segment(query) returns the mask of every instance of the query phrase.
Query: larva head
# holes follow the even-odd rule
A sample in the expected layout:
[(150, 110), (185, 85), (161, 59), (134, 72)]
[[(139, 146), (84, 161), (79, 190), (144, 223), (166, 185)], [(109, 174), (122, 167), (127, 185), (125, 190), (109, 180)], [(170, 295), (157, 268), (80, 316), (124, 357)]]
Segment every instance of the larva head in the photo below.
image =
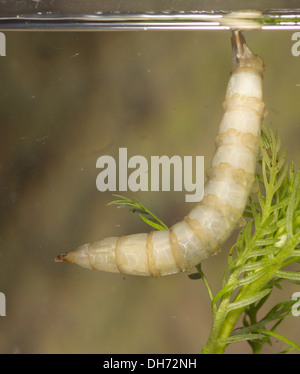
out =
[(92, 268), (90, 264), (87, 252), (88, 252), (88, 244), (81, 246), (74, 251), (70, 251), (59, 255), (55, 258), (55, 262), (64, 262), (75, 263), (79, 264), (84, 267), (86, 267), (90, 269)]
[(258, 56), (252, 53), (248, 47), (246, 43), (245, 39), (241, 31), (233, 31), (231, 40), (232, 44), (232, 70), (244, 67), (248, 68), (252, 68), (256, 70), (260, 73), (263, 74), (265, 68), (263, 60)]
[(68, 257), (68, 253), (64, 253), (59, 255), (55, 258), (55, 262), (68, 262), (72, 263), (75, 261), (73, 261)]

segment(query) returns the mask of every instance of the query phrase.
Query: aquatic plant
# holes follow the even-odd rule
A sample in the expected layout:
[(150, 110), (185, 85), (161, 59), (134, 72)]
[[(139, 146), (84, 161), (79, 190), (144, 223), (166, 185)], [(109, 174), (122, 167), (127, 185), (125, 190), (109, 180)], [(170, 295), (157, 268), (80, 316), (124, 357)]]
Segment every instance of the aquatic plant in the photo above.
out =
[[(211, 330), (206, 346), (202, 349), (202, 353), (224, 353), (226, 347), (235, 342), (248, 341), (254, 353), (260, 353), (263, 346), (271, 341), (271, 336), (279, 339), (287, 344), (287, 348), (282, 353), (295, 349), (300, 350), (300, 346), (275, 331), (283, 320), (291, 314), (292, 306), (297, 300), (285, 300), (275, 305), (260, 319), (258, 315), (275, 288), (281, 289), (284, 280), (300, 284), (300, 272), (299, 268), (300, 254), (300, 170), (295, 170), (293, 163), (286, 165), (286, 151), (281, 152), (281, 142), (279, 137), (274, 135), (273, 131), (264, 129), (261, 135), (260, 143), (261, 157), (259, 162), (260, 168), (256, 176), (256, 192), (251, 195), (244, 214), (247, 224), (240, 230), (237, 240), (228, 253), (228, 265), (224, 272), (221, 290), (214, 295), (209, 284), (208, 278), (204, 273), (200, 264), (196, 266), (198, 272), (188, 275), (193, 280), (203, 280), (210, 297), (213, 319)], [(162, 221), (140, 202), (120, 195), (114, 195), (119, 198), (108, 204), (120, 207), (129, 206), (132, 212), (138, 213), (142, 220), (155, 229), (162, 230), (168, 228)], [(292, 264), (296, 265), (296, 270), (286, 270)], [(236, 323), (241, 320), (244, 326), (236, 328)]]

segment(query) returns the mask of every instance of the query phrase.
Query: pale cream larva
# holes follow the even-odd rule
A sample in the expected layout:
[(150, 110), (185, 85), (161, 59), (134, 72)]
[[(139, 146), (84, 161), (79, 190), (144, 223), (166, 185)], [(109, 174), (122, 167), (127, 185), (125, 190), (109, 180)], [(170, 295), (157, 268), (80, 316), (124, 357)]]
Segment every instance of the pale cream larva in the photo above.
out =
[(129, 274), (147, 276), (155, 276), (166, 275), (188, 270), (210, 256), (219, 252), (221, 246), (241, 222), (244, 209), (250, 192), (253, 185), (258, 153), (258, 139), (261, 129), (261, 123), (264, 116), (264, 104), (262, 100), (262, 83), (264, 64), (260, 57), (253, 54), (247, 46), (244, 38), (240, 31), (233, 31), (232, 40), (232, 70), (227, 89), (224, 104), (224, 112), (216, 142), (216, 149), (208, 175), (203, 199), (198, 203), (184, 219), (166, 230), (143, 233), (126, 236), (106, 238), (98, 242), (86, 244), (70, 252), (57, 256), (56, 261), (65, 261), (76, 264), (92, 269)]

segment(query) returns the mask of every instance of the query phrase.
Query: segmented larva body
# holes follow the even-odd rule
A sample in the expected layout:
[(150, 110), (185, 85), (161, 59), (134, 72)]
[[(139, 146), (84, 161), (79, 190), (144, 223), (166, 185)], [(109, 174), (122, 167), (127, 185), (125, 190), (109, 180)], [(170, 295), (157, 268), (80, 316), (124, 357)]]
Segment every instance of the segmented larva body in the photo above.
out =
[(264, 66), (263, 61), (249, 50), (243, 36), (240, 31), (233, 31), (232, 40), (232, 69), (223, 105), (224, 113), (216, 140), (216, 149), (205, 186), (203, 199), (198, 203), (184, 219), (166, 230), (150, 232), (118, 237), (110, 237), (94, 243), (86, 244), (73, 251), (57, 256), (56, 261), (65, 261), (73, 263), (92, 269), (129, 274), (147, 276), (153, 276), (166, 275), (182, 271), (186, 271), (206, 258), (219, 252), (222, 245), (241, 222), (246, 203), (253, 184), (256, 167), (261, 124), (264, 114), (264, 104), (262, 100), (262, 82)]

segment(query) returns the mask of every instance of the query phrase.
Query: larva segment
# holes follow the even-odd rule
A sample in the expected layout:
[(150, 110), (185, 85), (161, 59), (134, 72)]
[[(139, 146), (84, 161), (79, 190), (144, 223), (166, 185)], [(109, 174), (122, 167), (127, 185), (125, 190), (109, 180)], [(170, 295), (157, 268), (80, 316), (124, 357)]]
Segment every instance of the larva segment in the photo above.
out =
[(222, 245), (231, 234), (236, 227), (242, 224), (243, 220), (242, 216), (248, 197), (253, 185), (258, 153), (258, 139), (261, 129), (261, 123), (265, 112), (262, 97), (262, 80), (264, 68), (264, 62), (250, 51), (241, 32), (233, 30), (232, 41), (232, 69), (223, 105), (224, 113), (217, 136), (215, 140), (216, 148), (211, 167), (207, 174), (207, 180), (203, 199), (191, 211), (184, 219), (166, 230), (119, 237), (110, 237), (95, 243), (86, 244), (68, 253), (57, 256), (56, 262), (68, 261), (92, 269), (137, 275), (152, 276), (168, 275), (182, 271), (189, 271), (191, 267), (220, 251)]

